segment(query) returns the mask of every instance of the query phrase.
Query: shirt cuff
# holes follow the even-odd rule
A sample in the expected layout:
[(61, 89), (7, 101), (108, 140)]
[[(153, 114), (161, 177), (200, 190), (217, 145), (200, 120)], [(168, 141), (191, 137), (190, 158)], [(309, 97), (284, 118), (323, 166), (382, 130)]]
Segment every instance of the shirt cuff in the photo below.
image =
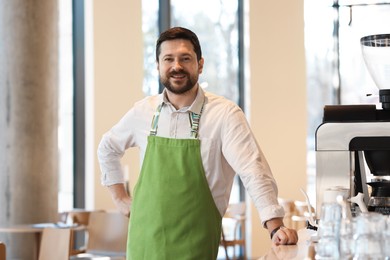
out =
[(265, 223), (269, 220), (275, 218), (283, 218), (285, 214), (283, 207), (279, 205), (272, 205), (258, 211), (260, 216), (263, 227), (265, 227)]
[(101, 175), (101, 184), (104, 186), (109, 186), (120, 183), (125, 183), (124, 177), (122, 173), (120, 172), (109, 172), (111, 173), (106, 173)]

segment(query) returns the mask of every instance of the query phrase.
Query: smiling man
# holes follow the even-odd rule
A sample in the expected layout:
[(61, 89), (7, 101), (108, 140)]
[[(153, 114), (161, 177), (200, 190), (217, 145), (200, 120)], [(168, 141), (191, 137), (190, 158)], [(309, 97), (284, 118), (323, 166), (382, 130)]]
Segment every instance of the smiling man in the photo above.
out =
[[(176, 27), (163, 32), (158, 39), (156, 47), (156, 61), (161, 83), (166, 87), (162, 94), (148, 97), (136, 103), (116, 125), (104, 135), (98, 149), (98, 155), (102, 172), (101, 179), (103, 185), (107, 186), (118, 209), (130, 218), (127, 259), (138, 260), (176, 259), (195, 260), (216, 260), (221, 234), (221, 220), (228, 206), (233, 181), (235, 174), (239, 175), (259, 212), (263, 224), (270, 233), (272, 241), (276, 244), (295, 244), (298, 239), (296, 231), (284, 227), (282, 219), (285, 213), (277, 200), (277, 187), (267, 162), (253, 135), (243, 112), (236, 104), (224, 98), (204, 91), (198, 84), (198, 76), (202, 73), (204, 62), (198, 38), (193, 32), (185, 28)], [(139, 147), (143, 164), (132, 198), (127, 195), (124, 185), (124, 179), (120, 161), (126, 150), (131, 147)]]

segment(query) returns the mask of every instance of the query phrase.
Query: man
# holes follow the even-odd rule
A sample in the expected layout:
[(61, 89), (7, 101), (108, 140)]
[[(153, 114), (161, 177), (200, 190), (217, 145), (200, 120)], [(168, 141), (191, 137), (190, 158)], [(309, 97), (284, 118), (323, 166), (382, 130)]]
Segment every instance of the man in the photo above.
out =
[[(283, 227), (283, 210), (277, 201), (277, 186), (264, 156), (259, 148), (242, 111), (236, 104), (223, 98), (204, 91), (198, 84), (198, 76), (202, 73), (204, 61), (197, 36), (190, 30), (178, 26), (163, 32), (158, 39), (156, 47), (156, 61), (161, 83), (166, 87), (161, 95), (148, 97), (136, 103), (120, 121), (109, 132), (104, 135), (98, 149), (98, 155), (102, 172), (102, 184), (107, 186), (112, 195), (114, 203), (122, 213), (130, 217), (127, 258), (135, 260), (172, 259), (216, 259), (221, 235), (221, 220), (227, 208), (233, 180), (235, 173), (239, 175), (259, 212), (263, 224), (269, 231), (274, 244), (295, 244), (298, 239), (296, 231)], [(130, 198), (126, 193), (120, 159), (129, 147), (139, 147), (143, 161), (140, 177), (134, 190), (134, 198)]]

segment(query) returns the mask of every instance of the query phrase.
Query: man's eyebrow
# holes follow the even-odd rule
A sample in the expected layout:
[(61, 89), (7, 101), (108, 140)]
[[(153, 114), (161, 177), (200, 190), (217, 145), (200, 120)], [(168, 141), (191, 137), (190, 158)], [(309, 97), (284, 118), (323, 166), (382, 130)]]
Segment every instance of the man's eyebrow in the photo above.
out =
[[(190, 57), (194, 56), (190, 54), (192, 53), (183, 53), (176, 56), (183, 57), (187, 57), (186, 56)], [(169, 53), (167, 54), (165, 54), (161, 57), (165, 58), (163, 57), (171, 57), (176, 55)]]
[(174, 55), (171, 54), (166, 54), (162, 55), (162, 58), (170, 57)]

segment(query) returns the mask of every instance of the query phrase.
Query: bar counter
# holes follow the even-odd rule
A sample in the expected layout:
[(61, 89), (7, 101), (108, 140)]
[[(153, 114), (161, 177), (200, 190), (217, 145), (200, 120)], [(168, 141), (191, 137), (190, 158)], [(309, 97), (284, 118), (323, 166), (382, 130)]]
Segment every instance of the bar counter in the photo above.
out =
[(283, 260), (287, 259), (292, 260), (315, 260), (315, 249), (313, 239), (316, 233), (315, 231), (307, 229), (298, 229), (298, 235), (299, 239), (297, 245), (290, 245), (272, 246), (268, 253), (257, 260)]

